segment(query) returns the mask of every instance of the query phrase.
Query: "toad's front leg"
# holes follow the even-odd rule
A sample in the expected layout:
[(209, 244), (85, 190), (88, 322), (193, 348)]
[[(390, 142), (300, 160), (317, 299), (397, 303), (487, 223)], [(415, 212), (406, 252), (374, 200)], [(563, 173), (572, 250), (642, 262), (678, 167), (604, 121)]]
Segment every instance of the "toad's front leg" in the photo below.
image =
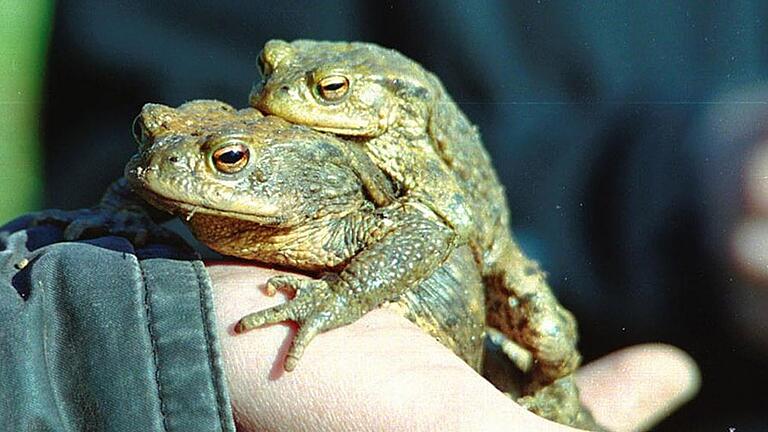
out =
[(268, 324), (290, 320), (299, 323), (300, 327), (285, 360), (284, 367), (287, 372), (295, 368), (307, 345), (317, 334), (355, 321), (367, 311), (358, 303), (353, 301), (353, 295), (348, 284), (335, 275), (329, 275), (317, 280), (307, 279), (291, 276), (277, 276), (268, 281), (266, 290), (270, 293), (277, 289), (295, 290), (294, 298), (283, 304), (245, 316), (235, 325), (235, 331), (239, 333)]
[(340, 273), (325, 276), (318, 280), (310, 280), (287, 276), (274, 278), (268, 282), (268, 290), (290, 288), (296, 291), (295, 298), (275, 307), (251, 314), (241, 319), (235, 327), (236, 332), (242, 332), (265, 325), (290, 320), (297, 322), (300, 326), (285, 360), (285, 369), (289, 371), (294, 369), (307, 346), (317, 334), (355, 321), (365, 314), (386, 302), (395, 300), (404, 292), (415, 287), (443, 263), (455, 247), (456, 238), (454, 232), (441, 223), (414, 212), (407, 212), (401, 207), (375, 215), (381, 220), (365, 236), (366, 245)]
[(63, 227), (63, 238), (68, 241), (72, 241), (108, 235), (120, 236), (129, 240), (136, 246), (143, 246), (151, 242), (164, 243), (183, 244), (183, 240), (177, 235), (157, 224), (170, 220), (171, 215), (154, 209), (133, 191), (125, 178), (121, 178), (111, 184), (103, 196), (99, 204), (91, 208), (74, 210), (44, 210), (34, 214), (29, 222), (31, 226), (51, 224)]

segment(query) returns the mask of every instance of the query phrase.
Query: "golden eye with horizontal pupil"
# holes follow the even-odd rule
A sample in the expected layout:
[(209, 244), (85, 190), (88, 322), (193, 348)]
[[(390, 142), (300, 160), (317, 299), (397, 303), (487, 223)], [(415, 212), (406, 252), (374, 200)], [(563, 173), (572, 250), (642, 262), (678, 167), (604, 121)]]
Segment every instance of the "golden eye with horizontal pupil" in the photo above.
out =
[(346, 95), (349, 89), (349, 81), (346, 77), (339, 75), (331, 75), (320, 80), (317, 84), (317, 92), (324, 100), (333, 102), (334, 101), (338, 101)]
[(240, 172), (247, 164), (249, 160), (249, 150), (244, 144), (233, 144), (224, 146), (214, 151), (212, 155), (212, 160), (215, 167), (218, 171), (227, 174), (234, 174)]

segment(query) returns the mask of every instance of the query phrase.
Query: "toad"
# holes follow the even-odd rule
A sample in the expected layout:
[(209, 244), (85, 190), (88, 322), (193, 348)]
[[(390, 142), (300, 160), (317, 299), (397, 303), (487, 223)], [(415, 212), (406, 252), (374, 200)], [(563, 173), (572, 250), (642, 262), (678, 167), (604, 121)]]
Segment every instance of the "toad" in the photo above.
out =
[[(306, 271), (317, 279), (282, 276), (271, 279), (266, 286), (269, 293), (282, 288), (296, 293), (292, 301), (245, 317), (237, 325), (238, 332), (291, 319), (300, 325), (284, 363), (287, 370), (295, 368), (314, 335), (353, 322), (372, 309), (383, 306), (396, 308), (480, 372), (488, 301), (500, 295), (511, 309), (517, 299), (509, 295), (507, 269), (495, 261), (485, 262), (477, 258), (512, 260), (512, 264), (524, 268), (512, 270), (542, 284), (543, 273), (520, 253), (508, 257), (510, 245), (485, 244), (486, 229), (499, 230), (507, 225), (494, 226), (482, 217), (473, 219), (468, 231), (461, 231), (433, 208), (441, 203), (428, 200), (429, 194), (415, 196), (404, 191), (401, 185), (385, 173), (357, 140), (347, 140), (250, 109), (238, 110), (217, 101), (194, 101), (175, 108), (148, 103), (137, 119), (138, 153), (125, 168), (130, 186), (154, 206), (182, 217), (199, 240), (223, 254)], [(589, 416), (579, 405), (573, 380), (569, 375), (531, 390), (530, 384), (523, 388), (521, 401), (538, 414), (563, 423), (591, 427)], [(508, 234), (492, 240), (512, 243)], [(463, 190), (454, 191), (464, 200)]]
[[(342, 136), (355, 142), (392, 181), (399, 200), (424, 207), (453, 232), (456, 242), (470, 244), (486, 288), (487, 321), (490, 331), (515, 363), (523, 364), (520, 346), (529, 352), (533, 359), (527, 395), (518, 402), (546, 417), (554, 392), (559, 400), (576, 400), (577, 392), (571, 375), (581, 360), (576, 348), (577, 334), (575, 318), (556, 299), (546, 281), (545, 274), (536, 263), (524, 255), (511, 235), (506, 197), (477, 130), (450, 97), (437, 77), (412, 60), (397, 52), (370, 43), (299, 40), (292, 42), (275, 40), (267, 43), (258, 59), (262, 79), (254, 85), (250, 98), (251, 105), (266, 113), (279, 116), (291, 122)], [(243, 328), (251, 327), (250, 321), (243, 321)]]

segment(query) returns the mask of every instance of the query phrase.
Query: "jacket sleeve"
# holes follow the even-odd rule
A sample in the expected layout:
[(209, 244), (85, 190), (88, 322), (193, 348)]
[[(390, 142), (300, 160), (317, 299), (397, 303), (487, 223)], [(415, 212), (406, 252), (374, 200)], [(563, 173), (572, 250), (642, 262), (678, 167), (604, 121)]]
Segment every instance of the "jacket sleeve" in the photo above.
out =
[(126, 240), (116, 237), (104, 237), (80, 242), (61, 242), (61, 229), (51, 225), (27, 228), (28, 220), (23, 218), (0, 228), (0, 422), (7, 431), (235, 431), (224, 375), (222, 370), (211, 300), (211, 285), (203, 265), (193, 252), (176, 246), (152, 245), (137, 250)]

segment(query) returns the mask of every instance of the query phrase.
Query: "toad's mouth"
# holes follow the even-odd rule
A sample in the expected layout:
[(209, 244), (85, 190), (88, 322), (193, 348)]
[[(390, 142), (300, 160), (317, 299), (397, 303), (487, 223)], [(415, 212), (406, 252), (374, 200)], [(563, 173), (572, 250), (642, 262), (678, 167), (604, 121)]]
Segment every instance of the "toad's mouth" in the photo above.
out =
[(141, 180), (129, 176), (129, 181), (132, 185), (134, 190), (143, 198), (152, 205), (167, 212), (178, 216), (187, 221), (191, 220), (195, 214), (202, 214), (252, 222), (260, 225), (272, 227), (279, 227), (284, 225), (288, 218), (283, 215), (250, 213), (241, 212), (233, 210), (226, 210), (210, 207), (200, 204), (194, 204), (174, 199), (160, 194), (148, 188)]
[(323, 132), (339, 135), (345, 137), (362, 139), (375, 137), (384, 132), (381, 126), (367, 121), (355, 118), (351, 118), (346, 121), (339, 121), (334, 114), (324, 114), (316, 111), (294, 106), (289, 104), (282, 106), (274, 107), (258, 98), (250, 102), (255, 105), (259, 111), (266, 115), (270, 115), (277, 116), (293, 124), (306, 127)]
[[(375, 136), (375, 131), (370, 128), (362, 126), (348, 126), (344, 125), (334, 126), (320, 123), (304, 122), (303, 124), (307, 125), (313, 129), (320, 131), (339, 135), (352, 138), (367, 138)], [(301, 124), (300, 119), (297, 123)]]

